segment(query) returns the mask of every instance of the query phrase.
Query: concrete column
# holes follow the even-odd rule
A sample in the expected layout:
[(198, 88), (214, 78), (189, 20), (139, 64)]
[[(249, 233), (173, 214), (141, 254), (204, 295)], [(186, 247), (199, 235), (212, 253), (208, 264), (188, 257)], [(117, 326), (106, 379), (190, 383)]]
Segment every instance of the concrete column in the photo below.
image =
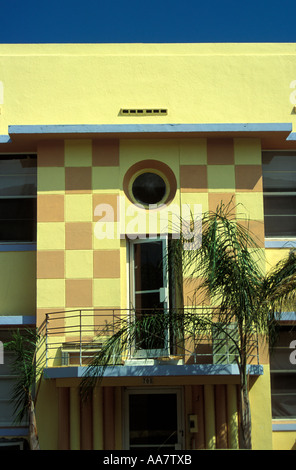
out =
[(117, 450), (121, 450), (122, 448), (122, 394), (121, 396), (122, 387), (115, 387), (115, 449)]
[(192, 408), (193, 414), (197, 415), (197, 432), (193, 433), (194, 445), (194, 449), (205, 449), (205, 440), (204, 425), (205, 427), (204, 420), (204, 406), (203, 389), (203, 385), (193, 385), (192, 388)]
[(93, 392), (93, 450), (104, 450), (103, 429), (103, 396), (102, 387), (96, 387)]
[(58, 390), (58, 421), (59, 419), (58, 426), (58, 450), (70, 450), (70, 425), (69, 392), (69, 388), (65, 387), (59, 387)]
[(81, 401), (80, 406), (81, 410), (80, 417), (81, 422), (80, 425), (80, 440), (81, 450), (93, 450), (93, 426), (92, 421), (93, 417), (92, 402), (92, 397), (90, 396), (85, 401)]
[(214, 386), (210, 384), (206, 384), (204, 387), (204, 392), (205, 414), (205, 439), (206, 449), (212, 450), (216, 448), (216, 439), (215, 416), (215, 403), (214, 390)]
[(220, 384), (215, 386), (215, 392), (216, 414), (216, 423), (217, 445), (217, 449), (228, 449), (228, 429), (227, 422), (226, 395), (226, 385)]
[(70, 450), (80, 450), (80, 402), (79, 391), (77, 387), (71, 387), (70, 390)]
[(115, 398), (114, 387), (103, 387), (103, 412), (104, 420), (103, 424), (104, 434), (104, 450), (115, 450)]
[(229, 446), (230, 449), (239, 449), (239, 440), (238, 419), (238, 415), (237, 392), (237, 386), (233, 384), (227, 384), (227, 418), (228, 424)]

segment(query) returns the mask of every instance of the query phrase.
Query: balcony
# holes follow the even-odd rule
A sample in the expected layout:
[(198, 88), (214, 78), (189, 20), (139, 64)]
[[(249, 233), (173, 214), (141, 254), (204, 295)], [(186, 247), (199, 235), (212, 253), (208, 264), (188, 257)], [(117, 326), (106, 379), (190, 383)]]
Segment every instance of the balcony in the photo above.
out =
[[(83, 375), (87, 367), (96, 354), (100, 353), (106, 342), (118, 335), (120, 330), (126, 332), (121, 336), (122, 346), (111, 351), (104, 374), (110, 377), (117, 377), (137, 375), (210, 375), (238, 375), (238, 369), (234, 347), (225, 335), (213, 334), (209, 331), (198, 335), (190, 333), (184, 333), (183, 329), (170, 328), (170, 321), (167, 322), (168, 328), (162, 329), (161, 333), (144, 328), (133, 335), (129, 335), (129, 325), (152, 314), (146, 311), (95, 309), (83, 309), (46, 313), (46, 333), (45, 337), (46, 367), (46, 377), (79, 377)], [(259, 364), (258, 336), (254, 334), (248, 353), (249, 374), (262, 375), (262, 368)], [(196, 308), (189, 311), (197, 316), (205, 314), (204, 310)], [(190, 309), (178, 309), (178, 315), (186, 315)], [(207, 315), (213, 315), (212, 309), (208, 309)], [(165, 312), (169, 315), (173, 312)]]

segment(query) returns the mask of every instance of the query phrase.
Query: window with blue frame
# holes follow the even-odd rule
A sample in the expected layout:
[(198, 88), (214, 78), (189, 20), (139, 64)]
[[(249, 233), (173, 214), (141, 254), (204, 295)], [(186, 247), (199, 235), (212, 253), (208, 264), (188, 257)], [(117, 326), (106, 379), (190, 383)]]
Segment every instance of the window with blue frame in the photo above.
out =
[(36, 242), (37, 195), (37, 160), (36, 155), (26, 154), (2, 154), (0, 157), (0, 243)]
[(289, 238), (296, 237), (296, 151), (264, 151), (262, 155), (263, 186), (264, 202), (264, 210), (265, 236), (271, 238)]
[(272, 348), (270, 361), (271, 377), (272, 418), (276, 419), (296, 419), (296, 366), (295, 359), (296, 337), (296, 329), (295, 325), (282, 324), (279, 328), (277, 340), (274, 347)]
[[(29, 425), (27, 419), (22, 422), (16, 422), (14, 413), (15, 405), (11, 398), (17, 379), (17, 377), (12, 369), (12, 364), (15, 358), (13, 351), (8, 351), (4, 346), (4, 351), (3, 360), (0, 366), (0, 436), (1, 434), (1, 428), (21, 427)], [(11, 340), (11, 329), (4, 329), (0, 328), (0, 341), (4, 344)]]

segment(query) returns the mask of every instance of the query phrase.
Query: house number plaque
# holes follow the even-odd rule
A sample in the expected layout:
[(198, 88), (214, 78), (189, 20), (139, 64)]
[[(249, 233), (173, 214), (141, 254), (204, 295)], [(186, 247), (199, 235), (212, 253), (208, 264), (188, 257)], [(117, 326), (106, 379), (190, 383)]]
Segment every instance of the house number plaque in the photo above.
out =
[(143, 384), (145, 385), (149, 385), (153, 384), (153, 380), (152, 377), (143, 377)]

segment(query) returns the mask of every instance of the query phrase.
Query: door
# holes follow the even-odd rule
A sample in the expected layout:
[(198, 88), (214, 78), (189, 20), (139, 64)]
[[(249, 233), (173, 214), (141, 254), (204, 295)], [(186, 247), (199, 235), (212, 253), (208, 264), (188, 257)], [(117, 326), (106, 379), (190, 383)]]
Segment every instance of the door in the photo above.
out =
[(130, 252), (131, 254), (130, 265), (131, 271), (130, 275), (131, 297), (131, 307), (135, 318), (139, 327), (133, 347), (133, 357), (155, 357), (167, 354), (169, 349), (169, 341), (168, 328), (159, 330), (156, 326), (148, 326), (145, 322), (150, 316), (155, 314), (166, 315), (168, 310), (168, 280), (166, 263), (167, 243), (167, 239), (159, 239), (139, 240), (132, 243)]
[(164, 451), (181, 450), (183, 446), (183, 433), (182, 412), (181, 389), (161, 389), (145, 390), (127, 389), (125, 393), (125, 401), (124, 405), (125, 415), (125, 448), (139, 450), (148, 449), (158, 451)]

